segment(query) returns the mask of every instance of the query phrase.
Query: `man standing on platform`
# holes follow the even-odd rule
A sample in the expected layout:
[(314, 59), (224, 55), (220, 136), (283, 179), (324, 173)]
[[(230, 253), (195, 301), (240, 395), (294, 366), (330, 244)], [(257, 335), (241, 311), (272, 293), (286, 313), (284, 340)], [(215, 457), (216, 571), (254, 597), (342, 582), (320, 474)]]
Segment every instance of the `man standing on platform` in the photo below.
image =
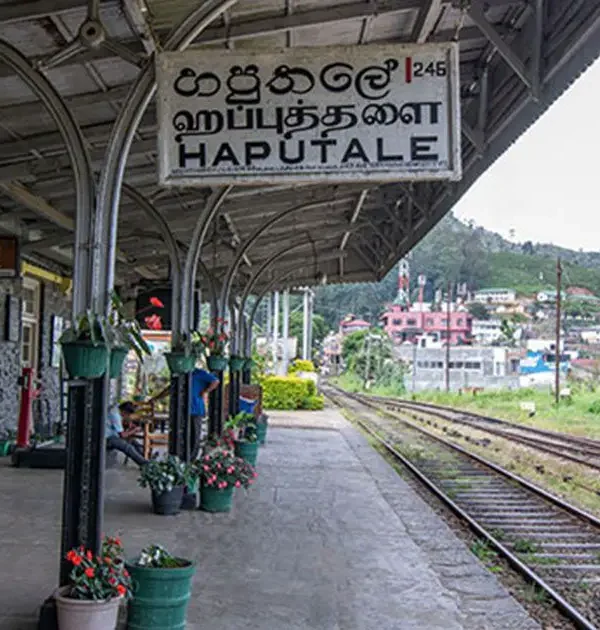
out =
[(190, 451), (193, 460), (197, 456), (200, 446), (200, 442), (202, 438), (202, 428), (203, 422), (206, 416), (206, 409), (205, 396), (218, 387), (219, 381), (215, 376), (206, 370), (197, 368), (193, 372), (191, 378), (191, 404), (190, 409), (191, 431), (191, 447)]

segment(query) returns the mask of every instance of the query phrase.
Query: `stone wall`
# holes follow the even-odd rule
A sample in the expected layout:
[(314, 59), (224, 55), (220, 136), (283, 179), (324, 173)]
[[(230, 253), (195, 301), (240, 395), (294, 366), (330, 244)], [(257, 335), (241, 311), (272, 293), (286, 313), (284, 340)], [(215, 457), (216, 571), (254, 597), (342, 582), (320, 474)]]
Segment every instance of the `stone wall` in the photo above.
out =
[[(41, 387), (41, 396), (33, 405), (33, 424), (38, 430), (60, 420), (60, 381), (59, 370), (51, 365), (53, 315), (64, 316), (66, 322), (70, 312), (70, 305), (64, 294), (59, 290), (58, 286), (51, 283), (42, 283), (41, 287), (39, 343), (37, 376)], [(20, 388), (18, 382), (21, 372), (21, 342), (5, 342), (5, 329), (6, 297), (11, 294), (20, 297), (21, 280), (0, 280), (0, 434), (6, 429), (16, 430), (20, 405)]]
[(14, 295), (20, 298), (20, 280), (0, 280), (0, 435), (6, 429), (16, 429), (19, 410), (19, 393), (18, 378), (20, 374), (20, 342), (5, 342), (5, 325), (7, 296)]
[(51, 361), (53, 345), (52, 333), (53, 329), (53, 316), (62, 316), (67, 323), (70, 316), (70, 304), (56, 284), (48, 283), (42, 285), (41, 308), (41, 325), (39, 345), (39, 362), (38, 372), (41, 388), (41, 395), (39, 401), (35, 403), (34, 424), (40, 428), (50, 426), (60, 420), (60, 374), (58, 369), (51, 366)]

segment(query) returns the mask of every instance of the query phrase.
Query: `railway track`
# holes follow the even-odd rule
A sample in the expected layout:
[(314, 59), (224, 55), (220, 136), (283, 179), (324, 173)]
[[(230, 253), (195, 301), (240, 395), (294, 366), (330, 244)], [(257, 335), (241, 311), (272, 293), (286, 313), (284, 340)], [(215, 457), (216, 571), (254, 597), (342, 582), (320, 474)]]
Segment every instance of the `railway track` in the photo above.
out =
[(391, 398), (373, 396), (373, 400), (392, 410), (407, 412), (416, 419), (421, 419), (420, 414), (424, 414), (482, 431), (529, 447), (544, 453), (600, 471), (600, 441), (517, 424), (504, 420), (471, 412), (433, 404), (399, 400)]
[(557, 605), (563, 614), (579, 628), (594, 630), (600, 628), (600, 520), (503, 468), (433, 433), (386, 406), (381, 400), (345, 392), (331, 385), (324, 385), (321, 390), (334, 403), (353, 412), (356, 420), (376, 441), (405, 466), (498, 554), (505, 559)]

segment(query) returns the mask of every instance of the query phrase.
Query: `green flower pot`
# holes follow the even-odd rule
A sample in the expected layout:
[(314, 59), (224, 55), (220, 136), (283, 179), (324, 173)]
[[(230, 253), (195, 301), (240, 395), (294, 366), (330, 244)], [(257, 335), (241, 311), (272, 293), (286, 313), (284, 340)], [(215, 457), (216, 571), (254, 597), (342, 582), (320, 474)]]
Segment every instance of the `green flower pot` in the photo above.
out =
[(226, 370), (228, 365), (228, 358), (220, 355), (211, 355), (207, 357), (207, 362), (208, 368), (212, 371), (217, 371), (221, 372)]
[(108, 365), (108, 347), (103, 343), (95, 344), (90, 341), (79, 341), (77, 342), (65, 343), (61, 344), (62, 353), (66, 370), (70, 378), (78, 378), (93, 379), (102, 377), (106, 372)]
[(109, 377), (112, 379), (118, 378), (121, 374), (124, 362), (128, 353), (128, 348), (124, 347), (117, 347), (112, 349), (110, 355), (109, 373)]
[(187, 374), (193, 371), (195, 367), (196, 357), (189, 354), (176, 352), (164, 353), (164, 355), (170, 372), (173, 375)]
[(230, 486), (221, 490), (203, 484), (200, 493), (200, 508), (201, 510), (214, 513), (227, 512), (231, 511), (232, 507), (234, 486)]
[(266, 441), (267, 432), (268, 426), (266, 423), (258, 423), (256, 426), (256, 430), (257, 434), (258, 442), (261, 445), (265, 445)]
[(258, 454), (259, 442), (235, 441), (235, 453), (237, 456), (242, 458), (252, 466), (256, 466), (256, 463)]
[(247, 358), (244, 362), (244, 368), (242, 369), (249, 371), (253, 369), (255, 363), (253, 359), (251, 358)]
[(191, 585), (195, 570), (193, 563), (188, 562), (186, 566), (173, 568), (162, 568), (140, 567), (132, 563), (126, 563), (127, 569), (131, 575), (133, 586), (133, 598), (129, 601), (127, 628), (131, 630), (185, 630), (186, 624), (187, 608), (191, 593)]
[(236, 356), (232, 356), (229, 361), (229, 365), (231, 370), (235, 372), (241, 371), (244, 367), (245, 363), (245, 359), (242, 357)]

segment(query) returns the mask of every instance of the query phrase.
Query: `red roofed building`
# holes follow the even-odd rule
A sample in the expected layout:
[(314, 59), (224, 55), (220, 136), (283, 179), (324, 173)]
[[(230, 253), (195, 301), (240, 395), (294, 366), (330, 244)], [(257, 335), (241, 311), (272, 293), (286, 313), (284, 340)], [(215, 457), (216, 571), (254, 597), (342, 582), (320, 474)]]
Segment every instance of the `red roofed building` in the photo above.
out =
[(344, 336), (351, 334), (351, 333), (363, 330), (367, 330), (371, 327), (370, 323), (364, 320), (358, 319), (353, 315), (347, 315), (340, 323), (340, 333)]
[(567, 295), (572, 296), (594, 296), (594, 293), (590, 290), (586, 288), (582, 287), (570, 287), (566, 289)]

